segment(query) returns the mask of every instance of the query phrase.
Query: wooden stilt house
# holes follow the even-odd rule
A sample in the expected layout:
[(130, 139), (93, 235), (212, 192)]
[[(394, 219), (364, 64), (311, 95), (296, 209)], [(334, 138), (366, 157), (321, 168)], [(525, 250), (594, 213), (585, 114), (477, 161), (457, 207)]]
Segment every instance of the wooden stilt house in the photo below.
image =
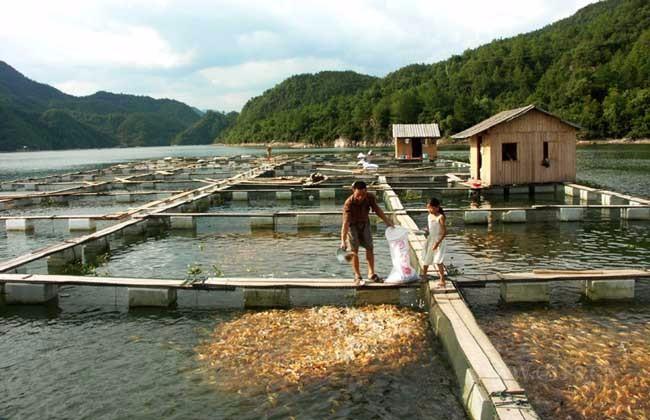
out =
[(457, 139), (469, 139), (470, 147), (471, 179), (475, 183), (479, 183), (483, 186), (567, 182), (576, 180), (576, 134), (580, 127), (533, 105), (501, 112), (451, 137)]
[(440, 132), (438, 124), (434, 123), (430, 124), (393, 124), (392, 127), (395, 149), (395, 158), (399, 160), (429, 160), (437, 158), (437, 139), (440, 138)]

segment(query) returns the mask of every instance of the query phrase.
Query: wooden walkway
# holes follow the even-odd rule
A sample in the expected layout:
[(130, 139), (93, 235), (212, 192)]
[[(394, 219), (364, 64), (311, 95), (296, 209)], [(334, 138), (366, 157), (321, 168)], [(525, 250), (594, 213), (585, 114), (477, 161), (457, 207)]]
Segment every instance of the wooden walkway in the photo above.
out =
[(64, 275), (18, 274), (0, 273), (0, 283), (41, 284), (55, 284), (61, 286), (71, 285), (86, 286), (102, 286), (113, 287), (117, 286), (142, 288), (211, 289), (256, 288), (274, 288), (278, 289), (291, 288), (334, 289), (380, 289), (417, 288), (421, 285), (418, 281), (405, 284), (369, 283), (364, 286), (358, 286), (354, 284), (353, 280), (344, 278), (245, 278), (241, 277), (217, 278), (212, 277), (205, 280), (191, 281), (184, 279), (156, 279), (112, 277), (100, 277)]
[(636, 269), (607, 269), (603, 270), (535, 270), (531, 272), (509, 273), (500, 273), (481, 275), (463, 275), (453, 280), (459, 287), (481, 287), (487, 284), (508, 283), (539, 283), (561, 281), (590, 280), (619, 280), (642, 279), (650, 279), (650, 270)]

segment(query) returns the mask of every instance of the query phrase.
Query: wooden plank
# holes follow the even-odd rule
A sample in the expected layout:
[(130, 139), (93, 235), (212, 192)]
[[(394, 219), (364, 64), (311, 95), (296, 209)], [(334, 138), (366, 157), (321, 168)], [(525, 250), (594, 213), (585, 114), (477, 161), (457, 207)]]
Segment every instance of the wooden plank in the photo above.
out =
[[(286, 288), (290, 287), (303, 288), (359, 288), (352, 279), (328, 278), (301, 279), (281, 278), (234, 278), (210, 278), (201, 284), (206, 286), (223, 287), (242, 287), (265, 288)], [(405, 284), (375, 283), (367, 283), (363, 288), (373, 289), (416, 288), (421, 287), (418, 281)]]
[(138, 287), (162, 287), (185, 288), (192, 287), (184, 280), (176, 280), (136, 278), (106, 277), (92, 277), (61, 275), (20, 275), (0, 273), (0, 283), (48, 284), (69, 285), (111, 286)]
[(527, 283), (557, 281), (594, 280), (607, 280), (650, 279), (650, 270), (614, 269), (612, 270), (540, 270), (531, 272), (511, 273), (499, 273), (491, 275), (475, 276), (464, 276), (455, 280), (455, 283), (461, 287), (468, 286), (481, 286), (490, 283)]

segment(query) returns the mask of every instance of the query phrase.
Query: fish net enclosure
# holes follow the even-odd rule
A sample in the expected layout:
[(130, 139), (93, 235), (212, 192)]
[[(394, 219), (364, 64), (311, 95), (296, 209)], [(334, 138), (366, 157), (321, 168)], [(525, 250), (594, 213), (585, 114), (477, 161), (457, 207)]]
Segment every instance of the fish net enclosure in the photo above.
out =
[(396, 372), (407, 366), (426, 367), (430, 361), (428, 355), (429, 339), (425, 314), (409, 309), (385, 305), (353, 308), (324, 307), (289, 310), (275, 310), (260, 312), (249, 312), (234, 320), (217, 325), (208, 340), (197, 348), (197, 358), (206, 363), (216, 385), (226, 391), (254, 393), (298, 390), (315, 382), (327, 380), (331, 382), (355, 380), (363, 381), (376, 372)]

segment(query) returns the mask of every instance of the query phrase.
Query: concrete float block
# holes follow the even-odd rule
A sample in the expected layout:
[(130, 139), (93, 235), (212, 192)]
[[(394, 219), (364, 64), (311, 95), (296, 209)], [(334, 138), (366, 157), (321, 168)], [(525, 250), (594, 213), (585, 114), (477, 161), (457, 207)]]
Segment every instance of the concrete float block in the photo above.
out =
[(155, 189), (156, 185), (156, 183), (152, 182), (142, 182), (140, 185), (142, 189), (146, 189), (144, 190), (151, 189)]
[(590, 190), (584, 189), (580, 189), (580, 200), (588, 202), (595, 201), (599, 200), (600, 196), (598, 192)]
[(144, 236), (146, 231), (146, 225), (143, 223), (138, 223), (124, 227), (121, 231), (123, 238), (128, 239), (126, 240), (132, 239), (139, 238)]
[(388, 203), (389, 210), (396, 211), (403, 210), (403, 207), (401, 202), (398, 197), (389, 197), (388, 201), (387, 205)]
[(208, 210), (210, 206), (210, 202), (209, 198), (205, 197), (207, 198), (202, 198), (195, 201), (195, 207), (198, 212), (204, 212)]
[(292, 199), (292, 195), (291, 191), (277, 191), (275, 192), (276, 198), (276, 200), (285, 200), (289, 201)]
[(275, 225), (274, 217), (270, 216), (259, 216), (255, 217), (250, 217), (250, 226), (252, 230), (261, 229), (274, 229)]
[(527, 221), (526, 216), (526, 210), (511, 210), (503, 213), (502, 218), (502, 223), (524, 223)]
[(534, 193), (537, 194), (552, 194), (556, 192), (556, 185), (552, 184), (547, 184), (549, 185), (534, 185)]
[(321, 224), (320, 223), (320, 215), (308, 215), (300, 214), (296, 216), (296, 220), (298, 228), (320, 228)]
[(488, 224), (489, 220), (489, 211), (481, 210), (476, 211), (464, 211), (464, 222), (467, 224)]
[(246, 288), (244, 291), (244, 308), (287, 308), (290, 306), (289, 289), (285, 288)]
[(49, 302), (57, 298), (58, 294), (58, 286), (54, 284), (32, 284), (10, 283), (5, 283), (5, 302), (8, 304), (41, 304)]
[(143, 288), (127, 287), (128, 299), (129, 308), (138, 307), (169, 307), (175, 304), (177, 299), (176, 289), (172, 288)]
[(192, 229), (190, 230), (196, 229), (196, 219), (191, 216), (170, 216), (170, 224), (172, 229)]
[(564, 185), (564, 192), (566, 196), (568, 196), (572, 197), (576, 195), (579, 196), (579, 190), (574, 189), (574, 187), (568, 185)]
[(110, 245), (108, 240), (104, 237), (96, 240), (91, 241), (81, 245), (81, 258), (82, 262), (86, 264), (91, 263), (95, 263), (98, 257), (107, 253), (110, 251)]
[(130, 203), (132, 200), (133, 202), (132, 196), (131, 194), (119, 194), (115, 196), (117, 204), (118, 203)]
[(355, 296), (355, 289), (327, 289), (305, 288), (289, 288), (289, 301), (291, 307), (306, 307), (330, 305), (335, 306), (350, 306), (354, 304)]
[(561, 208), (559, 211), (559, 220), (565, 222), (580, 221), (584, 219), (584, 208)]
[(512, 186), (507, 188), (508, 190), (508, 194), (514, 195), (518, 195), (529, 194), (530, 190), (530, 187), (526, 185), (527, 186)]
[(96, 220), (89, 218), (82, 218), (78, 219), (76, 218), (68, 219), (68, 227), (69, 231), (92, 231), (96, 229)]
[(584, 295), (591, 301), (614, 300), (626, 300), (633, 299), (635, 294), (635, 279), (628, 279), (626, 280), (589, 280), (585, 281)]
[[(650, 207), (643, 207), (635, 208), (631, 207), (629, 208), (621, 209), (621, 218), (628, 220), (650, 220)], [(642, 204), (638, 202), (630, 201), (630, 205), (635, 206), (642, 206)]]
[(550, 299), (549, 289), (550, 289), (548, 282), (538, 283), (512, 283), (509, 282), (500, 284), (500, 292), (501, 300), (506, 303), (531, 302), (548, 302)]
[(487, 392), (479, 383), (475, 383), (471, 388), (469, 394), (468, 399), (464, 401), (466, 411), (470, 414), (471, 418), (478, 419), (483, 419), (498, 418), (492, 413), (494, 411), (491, 400)]
[(628, 200), (613, 194), (603, 193), (601, 195), (601, 204), (604, 205), (624, 205), (628, 204)]
[(66, 267), (70, 264), (81, 261), (83, 252), (81, 246), (75, 246), (73, 247), (64, 249), (48, 256), (46, 264), (48, 274), (63, 274)]
[(319, 198), (321, 201), (326, 200), (333, 200), (335, 199), (336, 191), (335, 189), (321, 189), (319, 192)]
[(389, 304), (400, 305), (400, 288), (365, 288), (363, 289), (356, 289), (355, 305), (359, 306), (368, 305)]
[(410, 287), (399, 288), (399, 296), (400, 294), (399, 304), (400, 306), (409, 307), (415, 307), (419, 306), (420, 300), (421, 300), (419, 292), (420, 288)]
[(21, 218), (17, 219), (6, 219), (6, 231), (19, 231), (27, 232), (35, 230), (34, 229), (33, 219), (24, 219)]
[(248, 192), (244, 191), (233, 191), (232, 194), (232, 201), (247, 201), (248, 199)]
[(38, 188), (37, 184), (33, 183), (24, 183), (23, 186), (24, 190), (29, 191), (34, 191), (38, 190)]
[(182, 289), (177, 289), (177, 307), (182, 308), (205, 309), (244, 309), (244, 296), (242, 288), (237, 288), (233, 290), (204, 290)]

